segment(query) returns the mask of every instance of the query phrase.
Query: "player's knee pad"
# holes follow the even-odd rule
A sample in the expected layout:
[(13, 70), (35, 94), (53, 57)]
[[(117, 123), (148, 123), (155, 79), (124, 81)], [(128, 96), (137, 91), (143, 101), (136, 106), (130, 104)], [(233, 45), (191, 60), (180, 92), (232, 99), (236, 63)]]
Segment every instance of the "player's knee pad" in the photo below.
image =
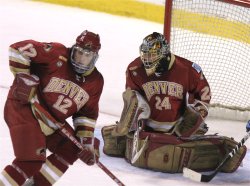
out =
[(102, 129), (102, 135), (104, 143), (103, 151), (106, 155), (120, 157), (124, 157), (126, 144), (126, 136), (114, 136), (113, 137), (112, 132), (116, 126), (117, 125), (112, 125), (108, 126), (104, 126)]
[[(66, 137), (61, 134), (59, 130), (56, 130), (54, 133), (46, 137), (47, 147), (51, 152), (56, 154), (64, 159), (70, 164), (73, 164), (77, 159), (77, 155), (79, 151), (78, 147)], [(74, 131), (72, 127), (68, 124), (65, 124), (64, 126), (67, 131), (72, 135), (74, 135)]]
[[(214, 170), (219, 164), (229, 150), (229, 147), (225, 144), (232, 144), (229, 138), (220, 136), (205, 136), (202, 138), (181, 140), (181, 139), (171, 135), (141, 132), (139, 140), (139, 148), (141, 148), (144, 143), (147, 135), (149, 140), (145, 143), (147, 143), (140, 156), (137, 160), (133, 165), (138, 167), (156, 170), (159, 171), (171, 173), (182, 172), (184, 166), (198, 171), (205, 171)], [(241, 151), (235, 159), (233, 159), (229, 162), (223, 167), (222, 171), (227, 172), (231, 172), (237, 169), (240, 163), (244, 156), (245, 151), (243, 146)], [(126, 158), (131, 164), (133, 141), (133, 137), (128, 137), (127, 140), (126, 154)]]
[(44, 161), (46, 157), (46, 146), (45, 137), (42, 133), (38, 124), (33, 124), (35, 125), (30, 124), (32, 125), (17, 125), (10, 128), (10, 133), (12, 140), (14, 152), (15, 155), (18, 160), (30, 161), (35, 160), (39, 160)]
[(53, 152), (54, 153), (61, 157), (63, 159), (69, 164), (72, 165), (78, 158), (79, 148), (73, 143), (68, 139), (67, 138), (63, 138), (63, 140), (59, 143), (58, 144), (58, 145)]
[(67, 139), (67, 138), (62, 135), (61, 135), (59, 131), (55, 131), (55, 133), (53, 133), (53, 134), (46, 137), (47, 149), (53, 153), (59, 148), (60, 148), (60, 146), (64, 144)]
[(123, 93), (123, 97), (124, 105), (120, 120), (117, 125), (112, 132), (112, 135), (115, 136), (123, 136), (127, 134), (131, 128), (132, 125), (137, 123), (140, 119), (145, 119), (149, 118), (150, 114), (150, 108), (148, 104), (144, 98), (136, 91), (131, 90), (127, 90)]
[(184, 136), (186, 137), (194, 135), (203, 135), (208, 131), (208, 127), (207, 126), (204, 122), (202, 118), (199, 113), (192, 109), (188, 107), (184, 113), (182, 122), (175, 128), (175, 133), (179, 136)]

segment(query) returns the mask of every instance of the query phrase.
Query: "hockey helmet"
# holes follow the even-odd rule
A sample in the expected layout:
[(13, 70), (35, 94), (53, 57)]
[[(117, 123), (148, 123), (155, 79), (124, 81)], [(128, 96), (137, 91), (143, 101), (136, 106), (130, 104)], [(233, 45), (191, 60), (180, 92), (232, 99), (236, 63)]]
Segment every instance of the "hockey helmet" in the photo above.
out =
[(170, 50), (169, 45), (167, 41), (163, 35), (159, 33), (155, 32), (152, 33), (144, 38), (142, 43), (139, 48), (141, 61), (142, 61), (145, 69), (148, 75), (150, 75), (154, 73), (157, 66), (161, 58), (167, 57), (165, 56), (170, 53)]
[(76, 38), (76, 44), (72, 46), (71, 51), (71, 62), (75, 71), (79, 74), (83, 74), (83, 75), (87, 72), (93, 70), (95, 66), (95, 64), (99, 56), (98, 53), (99, 49), (101, 48), (100, 39), (99, 35), (89, 31), (85, 30)]

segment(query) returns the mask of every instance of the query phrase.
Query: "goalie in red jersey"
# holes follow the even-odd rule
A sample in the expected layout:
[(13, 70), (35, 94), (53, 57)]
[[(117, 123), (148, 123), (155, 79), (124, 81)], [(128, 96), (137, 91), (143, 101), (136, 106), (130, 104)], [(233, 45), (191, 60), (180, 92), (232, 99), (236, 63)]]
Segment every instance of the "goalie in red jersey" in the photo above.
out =
[[(211, 98), (211, 94), (210, 87), (199, 65), (176, 55), (170, 52), (169, 44), (161, 33), (154, 32), (144, 38), (139, 50), (141, 55), (128, 65), (126, 73), (126, 90), (123, 94), (124, 106), (120, 120), (117, 124), (103, 127), (102, 134), (104, 141), (104, 153), (111, 156), (118, 156), (123, 157), (134, 166), (166, 172), (182, 172), (184, 166), (195, 170), (206, 171), (215, 169), (224, 156), (234, 148), (237, 142), (230, 138), (224, 136), (214, 135), (205, 135), (208, 130), (205, 120), (208, 114), (208, 109)], [(232, 172), (237, 169), (245, 155), (247, 147), (243, 146), (234, 158), (230, 159), (222, 169), (225, 172)]]
[[(12, 164), (6, 166), (2, 172), (0, 179), (0, 185), (27, 185), (46, 186), (53, 185), (66, 171), (70, 165), (71, 165), (79, 158), (88, 165), (93, 165), (97, 157), (93, 147), (94, 141), (94, 132), (99, 110), (99, 100), (102, 92), (104, 81), (102, 75), (95, 66), (101, 46), (99, 35), (86, 30), (76, 38), (76, 42), (72, 47), (68, 48), (62, 44), (53, 42), (49, 43), (39, 42), (32, 40), (26, 40), (12, 44), (9, 49), (9, 66), (15, 77), (9, 92), (4, 111), (4, 118), (9, 128), (13, 146), (15, 158)], [(85, 145), (87, 149), (85, 153), (79, 153), (79, 150), (74, 143), (59, 133), (57, 126), (52, 123), (43, 114), (38, 112), (32, 103), (30, 104), (31, 100), (35, 100), (41, 104), (58, 122), (64, 123), (64, 128), (77, 137), (81, 143)], [(74, 128), (72, 128), (65, 120), (72, 116)], [(46, 149), (51, 150), (52, 154), (46, 157)]]

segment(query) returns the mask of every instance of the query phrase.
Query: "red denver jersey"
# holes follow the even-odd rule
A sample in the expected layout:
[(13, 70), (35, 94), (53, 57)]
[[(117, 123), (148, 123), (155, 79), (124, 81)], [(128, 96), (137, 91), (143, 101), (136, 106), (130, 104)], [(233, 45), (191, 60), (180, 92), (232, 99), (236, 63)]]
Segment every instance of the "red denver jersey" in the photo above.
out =
[[(69, 59), (70, 59), (70, 49), (59, 43), (43, 43), (31, 40), (27, 40), (10, 45), (10, 67), (13, 73), (21, 72), (25, 72), (36, 75), (40, 78), (40, 82), (38, 94), (39, 101), (47, 108), (50, 113), (60, 121), (63, 121), (73, 115), (73, 118), (83, 117), (93, 120), (97, 120), (99, 108), (98, 104), (103, 87), (104, 81), (100, 72), (95, 68), (91, 74), (85, 77), (76, 78), (76, 74), (71, 66)], [(12, 89), (7, 97), (13, 98)]]
[(171, 56), (170, 69), (162, 75), (163, 76), (158, 77), (154, 75), (148, 77), (140, 58), (139, 57), (129, 64), (126, 73), (126, 88), (130, 88), (139, 92), (148, 102), (150, 106), (151, 110), (151, 114), (150, 119), (159, 122), (175, 122), (181, 117), (184, 112), (186, 105), (186, 94), (188, 93), (196, 99), (204, 102), (209, 103), (211, 98), (209, 85), (206, 79), (203, 74), (201, 69), (198, 65), (178, 56), (174, 56), (173, 53)]

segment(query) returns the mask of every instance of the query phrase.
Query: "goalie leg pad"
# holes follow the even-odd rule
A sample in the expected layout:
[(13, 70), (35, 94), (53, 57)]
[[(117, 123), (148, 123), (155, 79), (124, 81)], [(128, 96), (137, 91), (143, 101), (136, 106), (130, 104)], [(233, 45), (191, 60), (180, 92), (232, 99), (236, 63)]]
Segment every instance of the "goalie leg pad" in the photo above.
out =
[[(218, 165), (221, 161), (225, 155), (224, 145), (224, 137), (216, 136), (209, 137), (206, 139), (191, 140), (187, 141), (181, 140), (172, 135), (160, 134), (145, 132), (141, 132), (139, 137), (140, 143), (139, 141), (140, 149), (147, 135), (149, 138), (147, 145), (141, 155), (133, 165), (137, 167), (145, 168), (163, 172), (173, 173), (177, 173), (182, 172), (184, 166), (198, 171), (207, 171), (214, 170)], [(126, 157), (127, 161), (131, 163), (131, 159), (133, 138), (132, 136), (128, 136), (127, 140), (126, 153)]]
[[(221, 171), (223, 172), (230, 173), (236, 171), (239, 166), (241, 163), (246, 154), (247, 149), (245, 145), (241, 146), (234, 156), (230, 159), (229, 159), (227, 163), (223, 166)], [(226, 137), (224, 141), (225, 151), (226, 149), (226, 154), (230, 153), (236, 146), (238, 144), (235, 140)]]
[[(140, 132), (139, 140), (138, 145), (139, 143), (139, 150), (145, 142), (146, 136), (149, 136), (147, 144), (140, 156), (132, 165), (137, 167), (149, 169), (164, 172), (172, 173), (177, 172), (181, 172), (181, 165), (180, 167), (181, 155), (185, 154), (184, 153), (184, 150), (180, 148), (176, 147), (176, 145), (171, 144), (167, 144), (167, 142), (172, 142), (176, 144), (182, 143), (180, 142), (182, 141), (178, 141), (176, 137), (168, 135), (160, 134), (145, 132)], [(133, 143), (133, 136), (128, 136), (127, 140), (126, 153), (126, 160), (130, 163), (131, 163)]]
[(132, 125), (136, 124), (140, 119), (145, 119), (149, 118), (150, 114), (150, 108), (148, 104), (142, 96), (136, 91), (131, 90), (127, 90), (123, 93), (123, 97), (124, 105), (120, 120), (117, 125), (112, 132), (112, 135), (115, 136), (122, 136), (127, 135)]
[(106, 155), (118, 157), (124, 157), (126, 144), (126, 136), (114, 136), (111, 134), (114, 129), (117, 126), (115, 125), (111, 125), (109, 126), (104, 126), (101, 131), (104, 143), (103, 151)]

